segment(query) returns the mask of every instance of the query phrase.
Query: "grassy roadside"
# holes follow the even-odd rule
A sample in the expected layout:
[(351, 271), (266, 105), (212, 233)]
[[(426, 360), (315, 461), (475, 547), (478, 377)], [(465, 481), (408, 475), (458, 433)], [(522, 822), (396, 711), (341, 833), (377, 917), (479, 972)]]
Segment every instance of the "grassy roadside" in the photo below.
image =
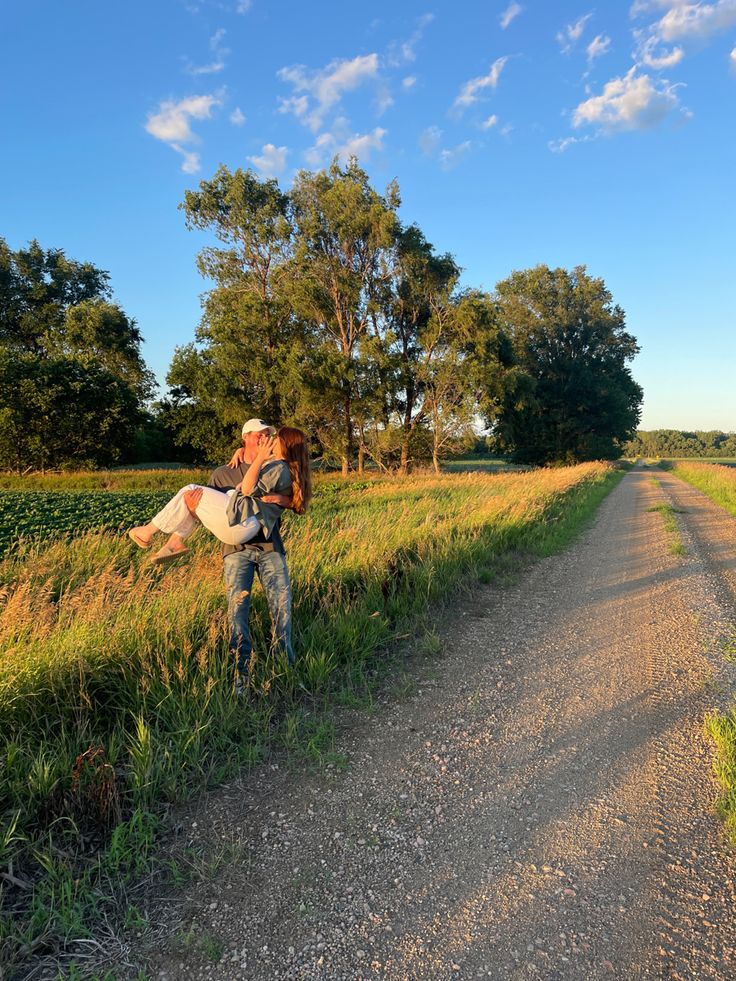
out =
[(670, 471), (676, 476), (705, 493), (709, 498), (732, 514), (736, 516), (736, 467), (713, 463), (677, 462)]
[[(736, 845), (736, 706), (725, 712), (715, 711), (706, 717), (706, 729), (715, 744), (714, 772), (722, 790), (717, 805), (717, 811), (724, 823), (732, 842)], [(673, 474), (703, 492), (712, 500), (736, 517), (736, 468), (716, 463), (677, 461), (671, 469)], [(723, 655), (730, 660), (736, 659), (736, 637), (731, 642), (724, 645)]]
[[(34, 954), (72, 952), (104, 922), (133, 923), (142, 915), (131, 898), (137, 881), (157, 871), (155, 837), (170, 805), (261, 760), (274, 744), (322, 761), (331, 755), (330, 707), (369, 702), (383, 653), (397, 637), (416, 634), (428, 608), (466, 585), (495, 578), (513, 553), (548, 555), (566, 546), (623, 474), (603, 465), (591, 464), (565, 470), (493, 476), (470, 475), (321, 483), (313, 513), (287, 528), (295, 598), (295, 644), (300, 656), (293, 673), (262, 656), (254, 668), (251, 697), (244, 702), (233, 697), (226, 657), (225, 615), (220, 559), (210, 540), (200, 538), (190, 565), (161, 572), (147, 567), (122, 537), (102, 532), (44, 546), (29, 544), (0, 564), (0, 730), (3, 734), (0, 798), (4, 827), (0, 837), (4, 921), (0, 927), (0, 961), (16, 964)], [(254, 595), (254, 636), (260, 652), (268, 650), (268, 617), (262, 595)]]

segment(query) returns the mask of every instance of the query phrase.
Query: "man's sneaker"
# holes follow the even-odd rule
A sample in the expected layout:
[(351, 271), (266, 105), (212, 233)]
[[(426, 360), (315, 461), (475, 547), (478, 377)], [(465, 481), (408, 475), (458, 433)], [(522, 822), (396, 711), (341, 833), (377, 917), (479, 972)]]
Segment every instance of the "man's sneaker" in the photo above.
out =
[(235, 693), (238, 698), (242, 697), (246, 695), (247, 689), (246, 679), (242, 676), (239, 675), (236, 679), (235, 684)]

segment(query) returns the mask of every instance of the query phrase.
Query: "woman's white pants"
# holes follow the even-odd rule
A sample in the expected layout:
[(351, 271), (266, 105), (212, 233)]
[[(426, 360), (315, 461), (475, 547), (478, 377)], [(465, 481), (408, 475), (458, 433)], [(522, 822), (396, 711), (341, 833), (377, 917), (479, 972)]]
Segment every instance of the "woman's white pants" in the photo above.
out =
[[(251, 517), (241, 524), (229, 525), (226, 510), (230, 495), (236, 490), (220, 491), (194, 484), (190, 484), (180, 489), (177, 493), (152, 520), (153, 524), (166, 534), (176, 534), (184, 541), (201, 523), (224, 544), (241, 545), (253, 538), (262, 526), (256, 517)], [(191, 514), (186, 505), (184, 496), (188, 491), (202, 489), (202, 496), (196, 510), (196, 518)]]

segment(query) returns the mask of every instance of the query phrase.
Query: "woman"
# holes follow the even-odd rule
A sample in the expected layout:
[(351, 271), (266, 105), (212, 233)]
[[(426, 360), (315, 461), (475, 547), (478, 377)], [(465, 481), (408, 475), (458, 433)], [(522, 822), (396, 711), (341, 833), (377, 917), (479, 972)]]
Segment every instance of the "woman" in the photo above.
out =
[(225, 544), (243, 545), (263, 529), (265, 537), (269, 537), (283, 509), (281, 505), (271, 502), (270, 497), (291, 498), (291, 509), (300, 514), (305, 514), (312, 496), (310, 467), (306, 436), (302, 431), (291, 427), (281, 427), (276, 434), (261, 443), (256, 456), (238, 487), (225, 492), (194, 484), (183, 487), (148, 524), (132, 528), (127, 534), (140, 548), (149, 548), (154, 534), (159, 531), (169, 534), (168, 542), (150, 559), (153, 564), (164, 564), (186, 555), (189, 550), (183, 543), (200, 523)]

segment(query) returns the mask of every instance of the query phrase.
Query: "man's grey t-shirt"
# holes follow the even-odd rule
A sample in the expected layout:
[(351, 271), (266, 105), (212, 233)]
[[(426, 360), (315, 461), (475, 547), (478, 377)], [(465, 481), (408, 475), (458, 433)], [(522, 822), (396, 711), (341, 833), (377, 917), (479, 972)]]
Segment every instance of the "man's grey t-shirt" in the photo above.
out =
[[(222, 549), (223, 557), (232, 553), (252, 548), (263, 550), (264, 545), (272, 546), (274, 551), (280, 554), (285, 554), (280, 534), (280, 516), (267, 540), (261, 528), (256, 536), (243, 545), (236, 546), (223, 544)], [(226, 465), (218, 468), (210, 475), (209, 486), (223, 491), (237, 487), (242, 481), (249, 467), (250, 466), (244, 463), (233, 469)]]

